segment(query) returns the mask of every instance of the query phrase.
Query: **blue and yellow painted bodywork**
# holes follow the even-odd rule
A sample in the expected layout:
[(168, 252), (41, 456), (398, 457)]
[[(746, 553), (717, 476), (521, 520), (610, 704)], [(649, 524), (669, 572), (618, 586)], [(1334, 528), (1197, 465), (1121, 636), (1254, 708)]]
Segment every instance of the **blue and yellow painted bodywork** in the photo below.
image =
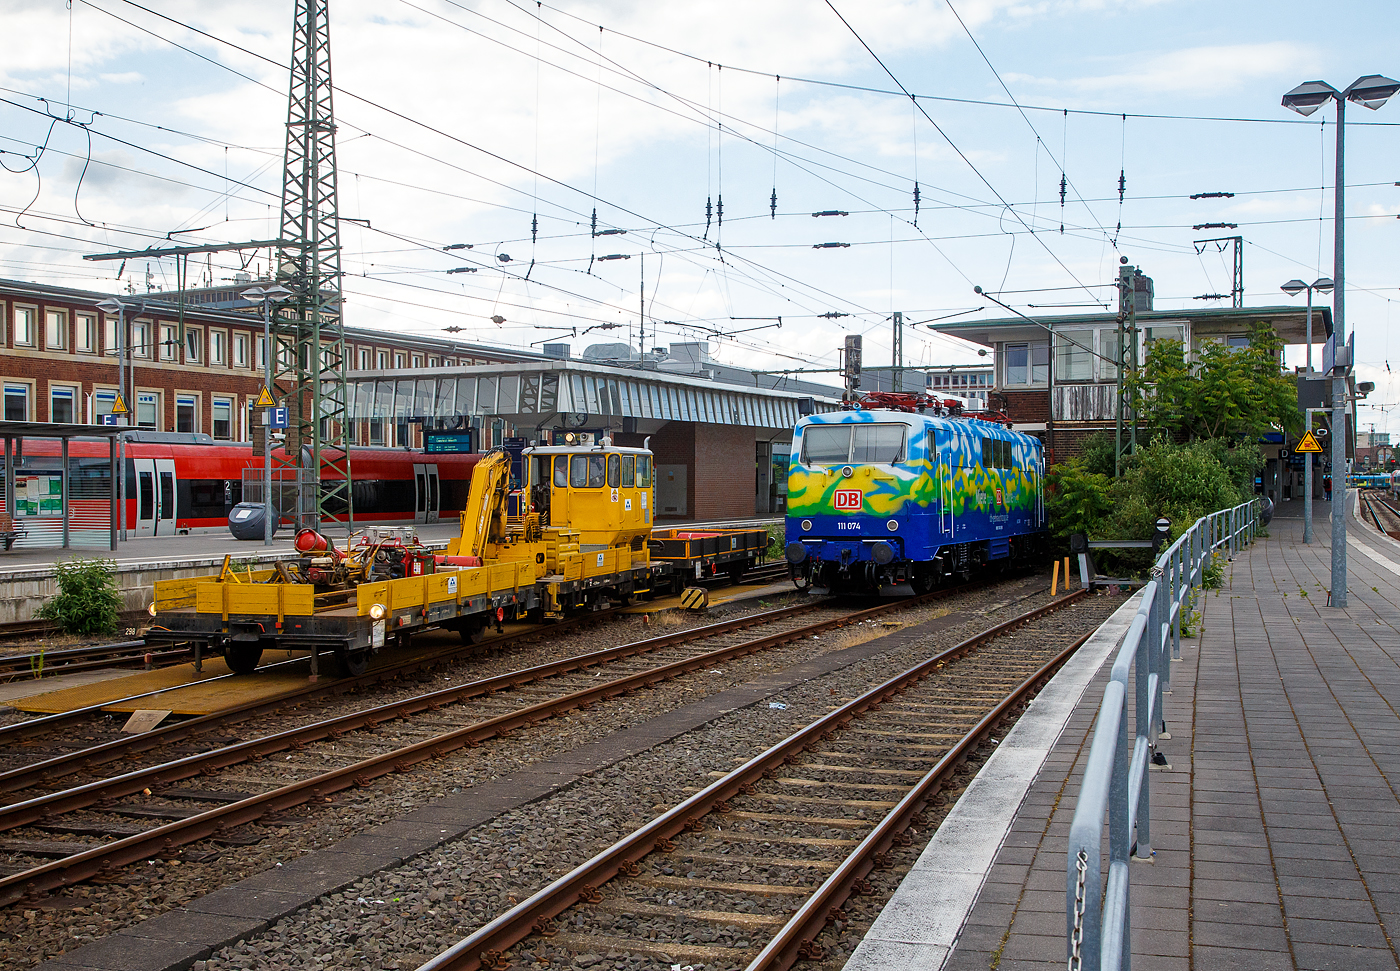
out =
[[(788, 479), (786, 531), (790, 563), (805, 549), (809, 567), (835, 563), (843, 573), (854, 575), (857, 564), (876, 563), (887, 581), (918, 572), (917, 564), (937, 566), (939, 575), (968, 560), (975, 564), (1017, 556), (1045, 531), (1042, 444), (1035, 438), (990, 421), (880, 410), (859, 410), (804, 417), (795, 428)], [(904, 445), (893, 461), (876, 462), (813, 460), (804, 444), (811, 428), (834, 425), (883, 425), (882, 436), (892, 436), (894, 426), (903, 426)]]

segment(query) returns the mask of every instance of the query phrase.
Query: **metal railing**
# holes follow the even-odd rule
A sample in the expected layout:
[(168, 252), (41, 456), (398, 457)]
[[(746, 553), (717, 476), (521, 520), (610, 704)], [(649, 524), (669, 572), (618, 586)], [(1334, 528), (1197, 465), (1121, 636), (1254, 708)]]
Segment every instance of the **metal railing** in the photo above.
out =
[[(1229, 557), (1256, 537), (1262, 503), (1256, 500), (1202, 517), (1156, 559), (1139, 607), (1115, 659), (1100, 708), (1069, 837), (1066, 870), (1066, 939), (1069, 971), (1113, 971), (1130, 968), (1129, 858), (1151, 858), (1151, 808), (1149, 772), (1158, 739), (1165, 730), (1161, 696), (1170, 688), (1170, 659), (1180, 659), (1181, 622), (1216, 550), (1228, 551)], [(1135, 734), (1126, 732), (1130, 672), (1134, 675)], [(1106, 886), (1103, 874), (1102, 853), (1105, 814), (1108, 819), (1108, 862)]]

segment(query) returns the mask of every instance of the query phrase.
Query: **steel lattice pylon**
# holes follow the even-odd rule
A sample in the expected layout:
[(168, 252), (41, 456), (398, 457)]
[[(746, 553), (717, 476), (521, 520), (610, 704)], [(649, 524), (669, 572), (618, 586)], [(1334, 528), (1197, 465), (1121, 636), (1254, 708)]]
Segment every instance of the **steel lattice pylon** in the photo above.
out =
[[(343, 327), (334, 114), (332, 104), (328, 0), (296, 0), (284, 169), (277, 281), (294, 292), (279, 309), (275, 320), (274, 395), (284, 400), (289, 409), (285, 460), (316, 473), (316, 498), (299, 501), (297, 526), (319, 526), (322, 519), (353, 525), (345, 345)], [(309, 447), (310, 463), (301, 459)], [(316, 522), (304, 521), (314, 514)]]

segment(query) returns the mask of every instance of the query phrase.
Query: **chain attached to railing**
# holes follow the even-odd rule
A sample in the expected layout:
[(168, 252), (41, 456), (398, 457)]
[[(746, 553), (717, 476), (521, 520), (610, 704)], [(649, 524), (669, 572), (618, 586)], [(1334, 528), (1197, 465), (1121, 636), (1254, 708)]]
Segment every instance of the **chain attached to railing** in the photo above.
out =
[(1077, 876), (1074, 907), (1074, 922), (1070, 940), (1070, 950), (1068, 962), (1068, 971), (1082, 971), (1082, 952), (1083, 926), (1085, 910), (1085, 888), (1087, 869), (1087, 852), (1081, 849), (1077, 856)]

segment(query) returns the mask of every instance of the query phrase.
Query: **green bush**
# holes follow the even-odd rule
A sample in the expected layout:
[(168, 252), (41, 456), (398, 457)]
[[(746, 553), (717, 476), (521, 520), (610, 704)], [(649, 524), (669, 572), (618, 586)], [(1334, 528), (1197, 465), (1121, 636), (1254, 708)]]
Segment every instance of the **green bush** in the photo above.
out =
[(65, 633), (82, 636), (110, 633), (118, 629), (122, 600), (117, 588), (114, 561), (98, 558), (91, 559), (75, 558), (55, 564), (59, 593), (42, 606), (38, 612), (39, 618), (57, 623)]

